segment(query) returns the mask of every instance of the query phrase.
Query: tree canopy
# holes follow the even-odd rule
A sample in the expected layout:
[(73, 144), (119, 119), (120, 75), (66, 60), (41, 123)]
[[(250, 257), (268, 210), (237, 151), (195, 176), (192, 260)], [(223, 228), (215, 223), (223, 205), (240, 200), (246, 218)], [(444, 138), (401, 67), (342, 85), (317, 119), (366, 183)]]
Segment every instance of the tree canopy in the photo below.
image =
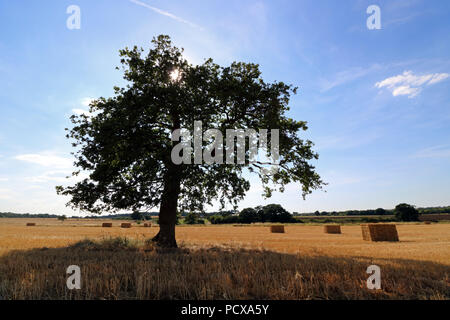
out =
[[(234, 62), (229, 66), (223, 67), (208, 59), (199, 65), (191, 65), (182, 55), (183, 50), (173, 46), (168, 36), (161, 35), (152, 40), (153, 46), (146, 55), (142, 48), (126, 48), (120, 51), (122, 67), (127, 84), (124, 88), (115, 87), (115, 96), (108, 98), (100, 97), (90, 104), (90, 115), (73, 115), (71, 119), (74, 125), (68, 132), (67, 137), (74, 140), (76, 175), (87, 171), (88, 177), (71, 186), (57, 186), (58, 194), (70, 196), (69, 206), (93, 213), (110, 212), (128, 209), (136, 210), (160, 207), (160, 231), (154, 240), (164, 246), (175, 246), (175, 221), (177, 211), (202, 211), (217, 200), (223, 208), (229, 202), (235, 207), (251, 187), (244, 169), (259, 175), (265, 196), (269, 198), (274, 190), (284, 191), (284, 187), (290, 183), (297, 183), (303, 197), (324, 184), (310, 161), (318, 159), (318, 154), (312, 150), (313, 143), (300, 137), (299, 132), (307, 130), (307, 122), (290, 119), (285, 114), (289, 109), (290, 96), (298, 89), (282, 82), (267, 83), (262, 79), (258, 64)], [(279, 129), (279, 160), (276, 173), (270, 175), (264, 170), (266, 163), (258, 161), (250, 162), (250, 154), (246, 147), (245, 164), (175, 164), (170, 156), (177, 142), (171, 140), (171, 134), (179, 128), (193, 132), (195, 120), (203, 123), (202, 130), (215, 129), (225, 133), (227, 129)], [(203, 151), (208, 150), (210, 141), (203, 141), (200, 147)]]
[(394, 213), (397, 219), (401, 221), (418, 221), (418, 220), (420, 213), (414, 206), (404, 203), (397, 205), (394, 210)]

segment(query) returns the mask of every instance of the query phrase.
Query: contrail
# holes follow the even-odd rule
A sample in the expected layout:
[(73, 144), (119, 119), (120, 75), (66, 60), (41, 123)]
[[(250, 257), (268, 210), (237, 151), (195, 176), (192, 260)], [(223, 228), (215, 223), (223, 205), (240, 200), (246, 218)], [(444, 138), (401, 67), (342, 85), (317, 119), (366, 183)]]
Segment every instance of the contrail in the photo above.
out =
[(192, 27), (197, 28), (201, 30), (203, 30), (203, 28), (191, 22), (179, 17), (172, 14), (168, 12), (155, 7), (151, 6), (146, 3), (136, 0), (128, 0), (133, 3), (149, 9), (157, 13), (168, 17), (179, 22), (180, 22), (184, 23)]

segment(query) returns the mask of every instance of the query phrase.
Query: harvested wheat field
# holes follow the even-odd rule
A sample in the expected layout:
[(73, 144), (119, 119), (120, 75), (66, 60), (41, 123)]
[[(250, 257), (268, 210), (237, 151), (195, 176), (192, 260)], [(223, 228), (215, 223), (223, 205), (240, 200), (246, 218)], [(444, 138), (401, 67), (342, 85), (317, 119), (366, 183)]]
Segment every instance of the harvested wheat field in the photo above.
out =
[[(132, 229), (119, 228), (121, 222), (115, 221), (112, 228), (102, 228), (103, 220), (69, 220), (62, 222), (50, 219), (35, 219), (36, 227), (28, 228), (22, 219), (0, 219), (0, 298), (13, 299), (262, 299), (450, 299), (450, 224), (397, 224), (400, 242), (369, 242), (362, 240), (361, 226), (341, 226), (342, 235), (325, 234), (321, 226), (285, 225), (285, 233), (271, 233), (267, 226), (181, 226), (177, 228), (177, 239), (181, 249), (160, 253), (144, 241), (157, 233), (158, 227), (147, 228), (134, 224)], [(80, 265), (84, 283), (82, 290), (70, 291), (65, 286), (66, 277), (65, 268), (72, 264)], [(382, 272), (382, 290), (368, 290), (366, 268), (372, 264), (380, 265)]]

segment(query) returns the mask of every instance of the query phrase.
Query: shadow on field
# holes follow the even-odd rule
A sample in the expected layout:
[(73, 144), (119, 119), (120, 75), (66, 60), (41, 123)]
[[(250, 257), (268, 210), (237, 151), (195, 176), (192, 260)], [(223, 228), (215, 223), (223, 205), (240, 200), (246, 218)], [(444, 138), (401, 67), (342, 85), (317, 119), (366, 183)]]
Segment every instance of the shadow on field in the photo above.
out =
[[(450, 299), (449, 266), (434, 263), (394, 259), (356, 259), (319, 256), (304, 256), (257, 250), (247, 250), (229, 247), (195, 248), (184, 248), (166, 251), (158, 251), (148, 245), (133, 243), (126, 239), (119, 238), (95, 242), (86, 240), (64, 248), (47, 248), (24, 251), (13, 251), (0, 258), (0, 299), (209, 299), (408, 299)], [(381, 266), (382, 290), (368, 290), (366, 284), (368, 276), (365, 270), (371, 263)], [(66, 270), (72, 264), (81, 268), (81, 290), (69, 290), (66, 285), (67, 277)]]

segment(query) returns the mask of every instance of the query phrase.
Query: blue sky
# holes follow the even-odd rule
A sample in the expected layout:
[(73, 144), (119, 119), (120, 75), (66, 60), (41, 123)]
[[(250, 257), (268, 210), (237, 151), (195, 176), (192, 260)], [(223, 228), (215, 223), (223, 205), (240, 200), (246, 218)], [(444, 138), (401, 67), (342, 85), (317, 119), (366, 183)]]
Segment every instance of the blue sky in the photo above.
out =
[[(283, 81), (300, 87), (299, 93), (292, 99), (289, 115), (295, 119), (309, 121), (309, 130), (304, 136), (315, 142), (320, 158), (316, 165), (318, 171), (329, 184), (324, 191), (316, 191), (303, 202), (297, 186), (291, 184), (283, 194), (276, 194), (268, 201), (262, 200), (259, 183), (252, 178), (252, 188), (240, 208), (267, 203), (280, 203), (290, 211), (307, 212), (314, 211), (377, 208), (392, 208), (401, 201), (420, 206), (450, 205), (450, 181), (450, 2), (417, 0), (361, 1), (310, 0), (306, 1), (242, 1), (64, 0), (16, 1), (0, 0), (0, 211), (73, 214), (65, 205), (66, 199), (56, 195), (54, 186), (65, 182), (64, 177), (71, 172), (70, 142), (65, 137), (64, 127), (70, 126), (69, 115), (86, 110), (89, 99), (113, 94), (113, 85), (124, 85), (120, 72), (114, 69), (119, 65), (118, 50), (127, 46), (137, 45), (149, 49), (151, 38), (160, 34), (169, 34), (177, 46), (185, 48), (186, 58), (193, 63), (200, 63), (209, 56), (222, 66), (235, 61), (259, 62), (265, 81)], [(381, 11), (381, 30), (369, 30), (366, 25), (368, 5), (377, 4)], [(71, 5), (78, 5), (81, 11), (81, 29), (69, 30), (65, 24), (70, 15), (65, 10)]]

